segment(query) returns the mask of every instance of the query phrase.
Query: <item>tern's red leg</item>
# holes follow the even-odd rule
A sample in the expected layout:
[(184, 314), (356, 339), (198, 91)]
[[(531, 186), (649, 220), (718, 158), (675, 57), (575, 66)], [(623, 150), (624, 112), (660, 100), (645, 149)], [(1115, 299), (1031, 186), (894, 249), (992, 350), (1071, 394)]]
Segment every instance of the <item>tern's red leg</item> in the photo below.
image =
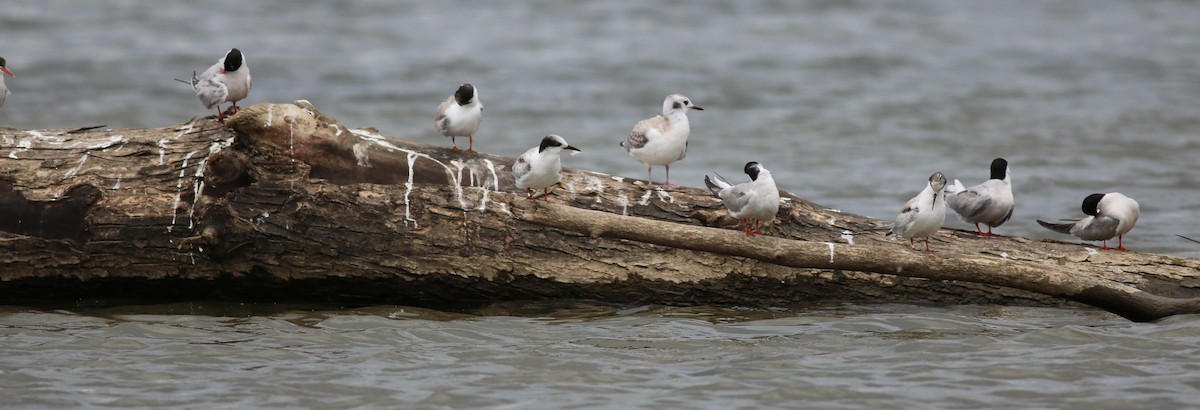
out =
[(218, 116), (217, 117), (218, 121), (223, 121), (226, 116), (224, 112), (220, 110), (219, 105), (217, 108), (218, 112)]
[(241, 109), (237, 106), (237, 101), (233, 102), (233, 112), (236, 113)]
[(1106, 240), (1102, 240), (1102, 247), (1099, 249), (1104, 250), (1108, 250), (1111, 249), (1107, 247), (1107, 242)]
[(926, 249), (926, 253), (931, 252), (929, 245), (929, 240), (927, 236), (924, 240)]
[(543, 189), (543, 193), (542, 197), (543, 201), (548, 203), (548, 197), (553, 186), (551, 186), (551, 187)]
[(652, 177), (652, 166), (648, 165), (647, 166), (647, 183), (649, 186), (653, 186)]
[(1120, 251), (1127, 251), (1127, 249), (1123, 247), (1123, 235), (1119, 235), (1118, 237), (1119, 241), (1119, 245), (1116, 249)]
[(452, 141), (452, 145), (451, 152), (457, 153), (461, 151), (457, 148), (456, 142), (456, 138), (455, 136), (451, 136)]
[(472, 153), (476, 151), (473, 150), (473, 135), (469, 135), (469, 147), (467, 151)]
[(761, 220), (760, 220), (755, 219), (755, 233), (759, 235), (762, 235), (763, 233), (761, 229)]

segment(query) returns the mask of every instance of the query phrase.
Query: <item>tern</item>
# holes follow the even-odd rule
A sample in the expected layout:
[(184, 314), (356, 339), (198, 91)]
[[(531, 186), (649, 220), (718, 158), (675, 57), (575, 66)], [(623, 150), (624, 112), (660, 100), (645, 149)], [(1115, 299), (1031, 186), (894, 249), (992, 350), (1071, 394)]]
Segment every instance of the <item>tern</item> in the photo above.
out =
[(553, 187), (559, 184), (561, 180), (561, 169), (560, 154), (565, 150), (580, 151), (579, 149), (570, 145), (560, 135), (547, 135), (542, 140), (539, 146), (531, 148), (519, 156), (512, 167), (513, 177), (518, 188), (524, 188), (527, 192), (527, 199), (533, 200), (534, 189), (543, 189), (543, 200), (548, 201), (548, 196)]
[[(705, 175), (705, 184), (714, 195), (722, 200), (731, 217), (738, 219), (744, 227), (746, 236), (762, 235), (761, 223), (771, 224), (775, 218), (779, 208), (780, 200), (779, 192), (770, 171), (757, 162), (748, 162), (744, 167), (744, 172), (750, 177), (752, 181), (732, 185), (718, 175), (714, 178)], [(750, 220), (754, 220), (754, 231), (750, 226)]]
[[(5, 83), (2, 75), (0, 75), (0, 107), (2, 107), (6, 99), (6, 97), (9, 92)], [(6, 60), (2, 57), (0, 57), (0, 71), (9, 76), (15, 78), (15, 75), (10, 70), (7, 66)]]
[(930, 176), (924, 189), (915, 197), (908, 201), (897, 216), (894, 224), (888, 235), (894, 234), (910, 240), (911, 247), (915, 238), (922, 238), (925, 242), (926, 251), (930, 252), (928, 238), (940, 229), (945, 219), (946, 200), (943, 191), (946, 185), (946, 177), (940, 172), (936, 172)]
[(1115, 237), (1118, 238), (1119, 244), (1116, 250), (1126, 251), (1123, 245), (1123, 235), (1129, 232), (1134, 226), (1139, 218), (1140, 212), (1139, 204), (1134, 200), (1120, 193), (1112, 192), (1108, 193), (1095, 193), (1088, 196), (1082, 202), (1082, 211), (1088, 216), (1077, 220), (1066, 220), (1070, 223), (1053, 223), (1037, 220), (1039, 224), (1055, 232), (1074, 235), (1082, 239), (1090, 241), (1102, 241), (1102, 250), (1108, 250), (1107, 241)]
[(233, 48), (215, 64), (203, 72), (198, 78), (194, 72), (190, 82), (196, 94), (207, 109), (217, 108), (219, 121), (226, 116), (219, 106), (227, 102), (232, 103), (233, 112), (238, 112), (237, 102), (245, 98), (251, 90), (251, 76), (243, 54), (238, 48)]
[[(968, 223), (974, 223), (979, 236), (1000, 236), (991, 232), (992, 228), (1000, 226), (1011, 218), (1014, 207), (1014, 201), (1008, 163), (1004, 158), (995, 158), (991, 164), (991, 176), (989, 180), (966, 189), (959, 180), (955, 179), (954, 184), (947, 187), (945, 200), (947, 205), (960, 215), (961, 219)], [(988, 226), (988, 230), (985, 234), (979, 226), (980, 222)]]
[(479, 98), (477, 89), (470, 83), (460, 84), (456, 91), (444, 101), (438, 105), (435, 120), (435, 127), (443, 136), (452, 138), (452, 152), (459, 152), (455, 138), (465, 136), (469, 138), (469, 146), (467, 152), (473, 152), (473, 136), (479, 129), (483, 115), (483, 106)]

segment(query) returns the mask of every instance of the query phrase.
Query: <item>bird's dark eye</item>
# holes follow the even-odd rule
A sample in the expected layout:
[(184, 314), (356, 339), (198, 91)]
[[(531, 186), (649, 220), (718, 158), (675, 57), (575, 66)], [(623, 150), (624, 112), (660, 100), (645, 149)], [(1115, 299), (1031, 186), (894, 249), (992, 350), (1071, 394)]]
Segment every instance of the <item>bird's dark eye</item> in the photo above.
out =
[(685, 100), (683, 103), (685, 105), (689, 105), (691, 104), (690, 101)]

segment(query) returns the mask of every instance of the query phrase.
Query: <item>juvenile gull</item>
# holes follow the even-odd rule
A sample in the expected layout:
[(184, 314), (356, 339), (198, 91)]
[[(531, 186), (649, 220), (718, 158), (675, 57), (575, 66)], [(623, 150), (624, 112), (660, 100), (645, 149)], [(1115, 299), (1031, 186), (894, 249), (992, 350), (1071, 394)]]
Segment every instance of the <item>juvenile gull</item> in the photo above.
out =
[(438, 105), (435, 120), (435, 127), (443, 136), (452, 138), (452, 152), (459, 152), (455, 137), (465, 136), (469, 138), (469, 146), (467, 152), (473, 152), (473, 136), (479, 129), (482, 119), (483, 106), (479, 98), (477, 89), (469, 82), (461, 85), (454, 93)]
[(688, 109), (703, 110), (701, 107), (694, 105), (690, 99), (680, 94), (673, 94), (666, 97), (663, 104), (663, 114), (637, 122), (626, 140), (620, 143), (633, 158), (647, 165), (648, 175), (647, 182), (652, 183), (652, 165), (665, 165), (666, 176), (662, 188), (673, 188), (677, 186), (669, 182), (669, 168), (671, 163), (682, 159), (686, 156), (687, 141), (691, 129), (687, 115)]

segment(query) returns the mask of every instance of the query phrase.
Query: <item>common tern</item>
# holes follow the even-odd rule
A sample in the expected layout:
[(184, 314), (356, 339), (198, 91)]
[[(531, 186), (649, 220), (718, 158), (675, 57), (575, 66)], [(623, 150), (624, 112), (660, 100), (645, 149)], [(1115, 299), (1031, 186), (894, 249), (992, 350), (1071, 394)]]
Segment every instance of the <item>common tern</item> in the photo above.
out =
[(648, 175), (647, 183), (652, 183), (652, 165), (665, 165), (666, 176), (662, 188), (673, 188), (678, 186), (669, 182), (669, 164), (685, 158), (690, 127), (687, 113), (688, 109), (703, 110), (701, 107), (694, 105), (690, 99), (680, 94), (673, 94), (666, 97), (663, 103), (663, 114), (637, 122), (626, 140), (620, 143), (633, 158), (647, 165)]
[(1102, 241), (1102, 250), (1108, 250), (1107, 241), (1114, 237), (1118, 238), (1119, 244), (1116, 250), (1127, 251), (1123, 246), (1123, 235), (1129, 232), (1135, 225), (1140, 215), (1140, 208), (1136, 201), (1120, 193), (1111, 192), (1109, 193), (1095, 193), (1088, 196), (1082, 202), (1082, 211), (1088, 216), (1077, 220), (1066, 220), (1070, 223), (1053, 223), (1037, 220), (1039, 224), (1055, 232), (1074, 235), (1082, 239), (1090, 241)]
[[(763, 234), (761, 227), (762, 222), (769, 225), (774, 221), (780, 205), (780, 198), (779, 193), (770, 171), (756, 162), (748, 162), (744, 167), (744, 172), (750, 177), (752, 181), (732, 185), (718, 175), (714, 178), (705, 175), (705, 184), (714, 195), (721, 199), (731, 217), (739, 220), (740, 224), (744, 226), (745, 234), (750, 236)], [(754, 229), (751, 231), (750, 220), (754, 220)]]
[(243, 54), (238, 48), (233, 48), (215, 64), (207, 69), (198, 78), (193, 71), (191, 82), (194, 91), (206, 108), (211, 109), (216, 108), (218, 112), (218, 120), (225, 119), (225, 113), (219, 108), (222, 103), (230, 102), (235, 113), (239, 110), (237, 102), (245, 98), (251, 90), (251, 74)]
[[(966, 222), (974, 224), (980, 236), (1000, 236), (991, 232), (993, 227), (998, 227), (1011, 218), (1014, 207), (1014, 201), (1008, 163), (1004, 158), (995, 158), (991, 164), (991, 175), (989, 180), (966, 189), (959, 180), (955, 179), (954, 184), (946, 187), (946, 203), (952, 209)], [(980, 222), (988, 226), (988, 230), (985, 234), (979, 226)]]
[(477, 89), (470, 83), (460, 85), (454, 93), (438, 105), (435, 121), (435, 127), (442, 135), (452, 139), (452, 152), (458, 152), (455, 137), (465, 136), (469, 137), (469, 146), (467, 152), (473, 152), (473, 136), (479, 129), (483, 114), (483, 106), (480, 100)]
[[(9, 92), (6, 85), (4, 81), (3, 75), (0, 75), (0, 107), (2, 107), (6, 99), (6, 97)], [(10, 70), (7, 66), (6, 60), (2, 57), (0, 57), (0, 71), (9, 76), (15, 78), (15, 75)]]
[(533, 199), (534, 189), (543, 189), (543, 200), (548, 201), (548, 196), (553, 187), (561, 182), (561, 168), (560, 155), (563, 150), (581, 151), (578, 148), (571, 146), (559, 135), (546, 135), (538, 147), (531, 148), (519, 156), (512, 167), (513, 176), (517, 187), (526, 189), (528, 199)]
[(918, 195), (908, 201), (897, 216), (894, 224), (888, 235), (894, 234), (910, 240), (911, 247), (915, 238), (922, 238), (925, 242), (926, 251), (930, 252), (928, 238), (940, 229), (945, 219), (945, 213), (946, 203), (943, 191), (946, 185), (946, 177), (940, 172), (936, 172), (929, 177), (927, 185)]

